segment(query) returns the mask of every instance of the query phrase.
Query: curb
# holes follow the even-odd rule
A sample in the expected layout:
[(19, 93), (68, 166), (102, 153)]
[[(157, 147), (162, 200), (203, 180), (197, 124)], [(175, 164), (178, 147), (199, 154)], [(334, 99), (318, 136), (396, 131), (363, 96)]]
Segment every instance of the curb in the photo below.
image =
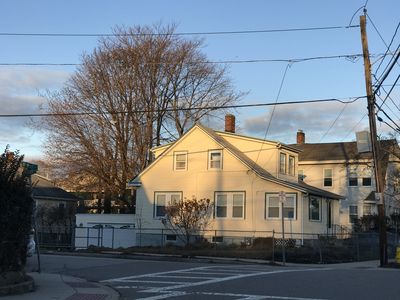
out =
[(13, 295), (15, 295), (27, 293), (34, 291), (35, 285), (33, 278), (27, 275), (25, 281), (20, 283), (10, 285), (2, 286), (0, 288), (0, 296)]

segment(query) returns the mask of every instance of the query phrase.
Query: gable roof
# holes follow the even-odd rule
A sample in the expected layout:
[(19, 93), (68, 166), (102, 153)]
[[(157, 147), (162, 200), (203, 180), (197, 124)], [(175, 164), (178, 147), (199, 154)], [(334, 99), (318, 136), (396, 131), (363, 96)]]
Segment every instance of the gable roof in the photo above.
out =
[(304, 182), (300, 181), (297, 183), (287, 181), (277, 178), (271, 174), (263, 168), (258, 164), (252, 160), (241, 151), (237, 148), (224, 139), (213, 130), (204, 126), (200, 125), (198, 126), (205, 131), (209, 135), (217, 142), (226, 149), (243, 163), (251, 170), (263, 179), (288, 187), (307, 193), (318, 196), (334, 199), (343, 199), (344, 197), (306, 184)]
[[(222, 147), (231, 153), (235, 157), (262, 179), (272, 182), (306, 193), (331, 199), (342, 199), (345, 197), (314, 187), (310, 186), (302, 182), (291, 182), (280, 179), (274, 176), (251, 159), (236, 147), (223, 138), (220, 133), (200, 124), (195, 124), (189, 131), (174, 143), (168, 144), (169, 146), (157, 159), (137, 176), (128, 183), (128, 186), (133, 187), (137, 187), (139, 183), (136, 179), (149, 169), (183, 138), (193, 130), (193, 128), (199, 128)], [(268, 141), (270, 143), (275, 143), (277, 147), (281, 145), (280, 143)], [(294, 147), (285, 145), (285, 148), (292, 149)], [(262, 141), (262, 140), (256, 139)]]
[(48, 200), (57, 201), (78, 201), (78, 198), (74, 195), (60, 188), (54, 187), (33, 187), (33, 198), (36, 199)]
[[(370, 152), (358, 153), (357, 148), (357, 142), (341, 142), (339, 143), (314, 143), (296, 144), (290, 145), (303, 151), (299, 155), (299, 161), (328, 161), (337, 160), (341, 161), (362, 160), (372, 160), (372, 153)], [(392, 139), (390, 140), (381, 140), (380, 145), (382, 150), (383, 159), (388, 159), (390, 153), (396, 156), (400, 157), (400, 150), (396, 140)]]

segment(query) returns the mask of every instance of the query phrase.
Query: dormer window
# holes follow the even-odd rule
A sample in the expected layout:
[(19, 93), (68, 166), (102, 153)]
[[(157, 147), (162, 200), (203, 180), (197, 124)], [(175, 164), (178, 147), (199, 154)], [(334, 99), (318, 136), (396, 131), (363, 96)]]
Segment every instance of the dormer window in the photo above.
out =
[(288, 168), (289, 166), (289, 175), (291, 176), (295, 176), (295, 157), (291, 155), (289, 155)]
[(222, 169), (222, 150), (211, 150), (213, 151), (209, 151), (209, 169)]
[(279, 173), (284, 174), (286, 174), (287, 171), (286, 160), (287, 155), (284, 153), (280, 153), (279, 169)]
[(174, 170), (181, 171), (187, 170), (187, 152), (175, 152), (174, 155)]

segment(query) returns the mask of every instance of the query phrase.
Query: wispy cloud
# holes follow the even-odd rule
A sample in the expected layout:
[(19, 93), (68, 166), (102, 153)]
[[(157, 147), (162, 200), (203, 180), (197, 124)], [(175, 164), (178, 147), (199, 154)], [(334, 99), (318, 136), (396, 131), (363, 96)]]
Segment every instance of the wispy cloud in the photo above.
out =
[[(306, 138), (307, 142), (319, 142), (340, 141), (345, 138), (350, 141), (356, 135), (348, 131), (358, 131), (367, 129), (368, 123), (368, 118), (366, 117), (359, 123), (366, 112), (366, 104), (361, 101), (351, 104), (347, 104), (341, 115), (339, 116), (344, 104), (336, 103), (324, 103), (284, 106), (277, 106), (273, 115), (273, 118), (266, 138), (277, 140), (287, 143), (294, 143), (297, 130), (302, 129), (306, 134)], [(242, 128), (244, 132), (262, 137), (265, 137), (272, 109), (269, 109), (266, 113), (245, 119)]]
[[(41, 69), (29, 69), (31, 68), (22, 69), (2, 68), (0, 71), (0, 115), (36, 113), (40, 111), (40, 106), (46, 102), (45, 98), (41, 96), (47, 90), (58, 89), (63, 85), (70, 75), (68, 72), (56, 71)], [(32, 120), (28, 118), (1, 118), (0, 150), (8, 144), (10, 144), (13, 150), (18, 149), (23, 153), (39, 153), (40, 141), (43, 137), (30, 126)]]

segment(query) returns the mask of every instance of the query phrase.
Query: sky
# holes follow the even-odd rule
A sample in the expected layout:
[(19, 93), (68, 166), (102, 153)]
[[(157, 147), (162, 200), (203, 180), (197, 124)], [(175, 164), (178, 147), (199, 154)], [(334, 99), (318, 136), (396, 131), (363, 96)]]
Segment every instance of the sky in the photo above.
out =
[[(60, 90), (75, 70), (75, 66), (37, 66), (15, 65), (29, 63), (80, 64), (83, 53), (90, 54), (97, 45), (98, 37), (43, 37), (12, 34), (47, 33), (63, 33), (92, 34), (111, 33), (116, 26), (127, 26), (164, 24), (177, 24), (177, 32), (200, 32), (247, 31), (340, 26), (340, 29), (241, 34), (203, 35), (204, 43), (202, 50), (210, 61), (292, 59), (313, 57), (346, 56), (334, 59), (321, 59), (294, 63), (276, 62), (232, 63), (228, 65), (228, 75), (232, 81), (236, 91), (246, 93), (239, 104), (268, 103), (338, 98), (344, 101), (366, 95), (365, 87), (363, 58), (350, 56), (362, 53), (360, 28), (344, 28), (349, 25), (359, 25), (359, 17), (365, 4), (368, 13), (367, 30), (373, 75), (380, 78), (393, 55), (383, 57), (400, 21), (400, 0), (282, 0), (278, 1), (260, 0), (204, 0), (200, 1), (158, 0), (137, 1), (133, 0), (73, 0), (65, 1), (43, 0), (5, 0), (0, 2), (0, 100), (0, 115), (39, 113), (46, 102), (46, 92)], [(367, 106), (365, 97), (354, 102), (345, 104), (337, 102), (240, 108), (234, 111), (238, 133), (286, 143), (295, 143), (297, 129), (305, 131), (306, 143), (351, 141), (355, 139), (355, 131), (368, 130)], [(39, 118), (12, 118), (0, 117), (0, 148), (9, 145), (12, 150), (18, 150), (28, 159), (43, 158), (46, 135), (30, 124), (40, 122)], [(395, 86), (382, 108), (387, 114), (377, 113), (384, 121), (377, 124), (379, 135), (387, 136), (394, 130), (386, 124), (400, 120), (399, 101), (399, 86)], [(400, 72), (400, 66), (396, 65), (384, 83), (388, 91)], [(217, 130), (223, 130), (223, 119), (218, 119), (206, 124)], [(394, 38), (390, 50), (394, 52), (400, 42), (400, 32)], [(383, 91), (379, 97), (386, 98)], [(379, 98), (376, 103), (383, 104)]]

